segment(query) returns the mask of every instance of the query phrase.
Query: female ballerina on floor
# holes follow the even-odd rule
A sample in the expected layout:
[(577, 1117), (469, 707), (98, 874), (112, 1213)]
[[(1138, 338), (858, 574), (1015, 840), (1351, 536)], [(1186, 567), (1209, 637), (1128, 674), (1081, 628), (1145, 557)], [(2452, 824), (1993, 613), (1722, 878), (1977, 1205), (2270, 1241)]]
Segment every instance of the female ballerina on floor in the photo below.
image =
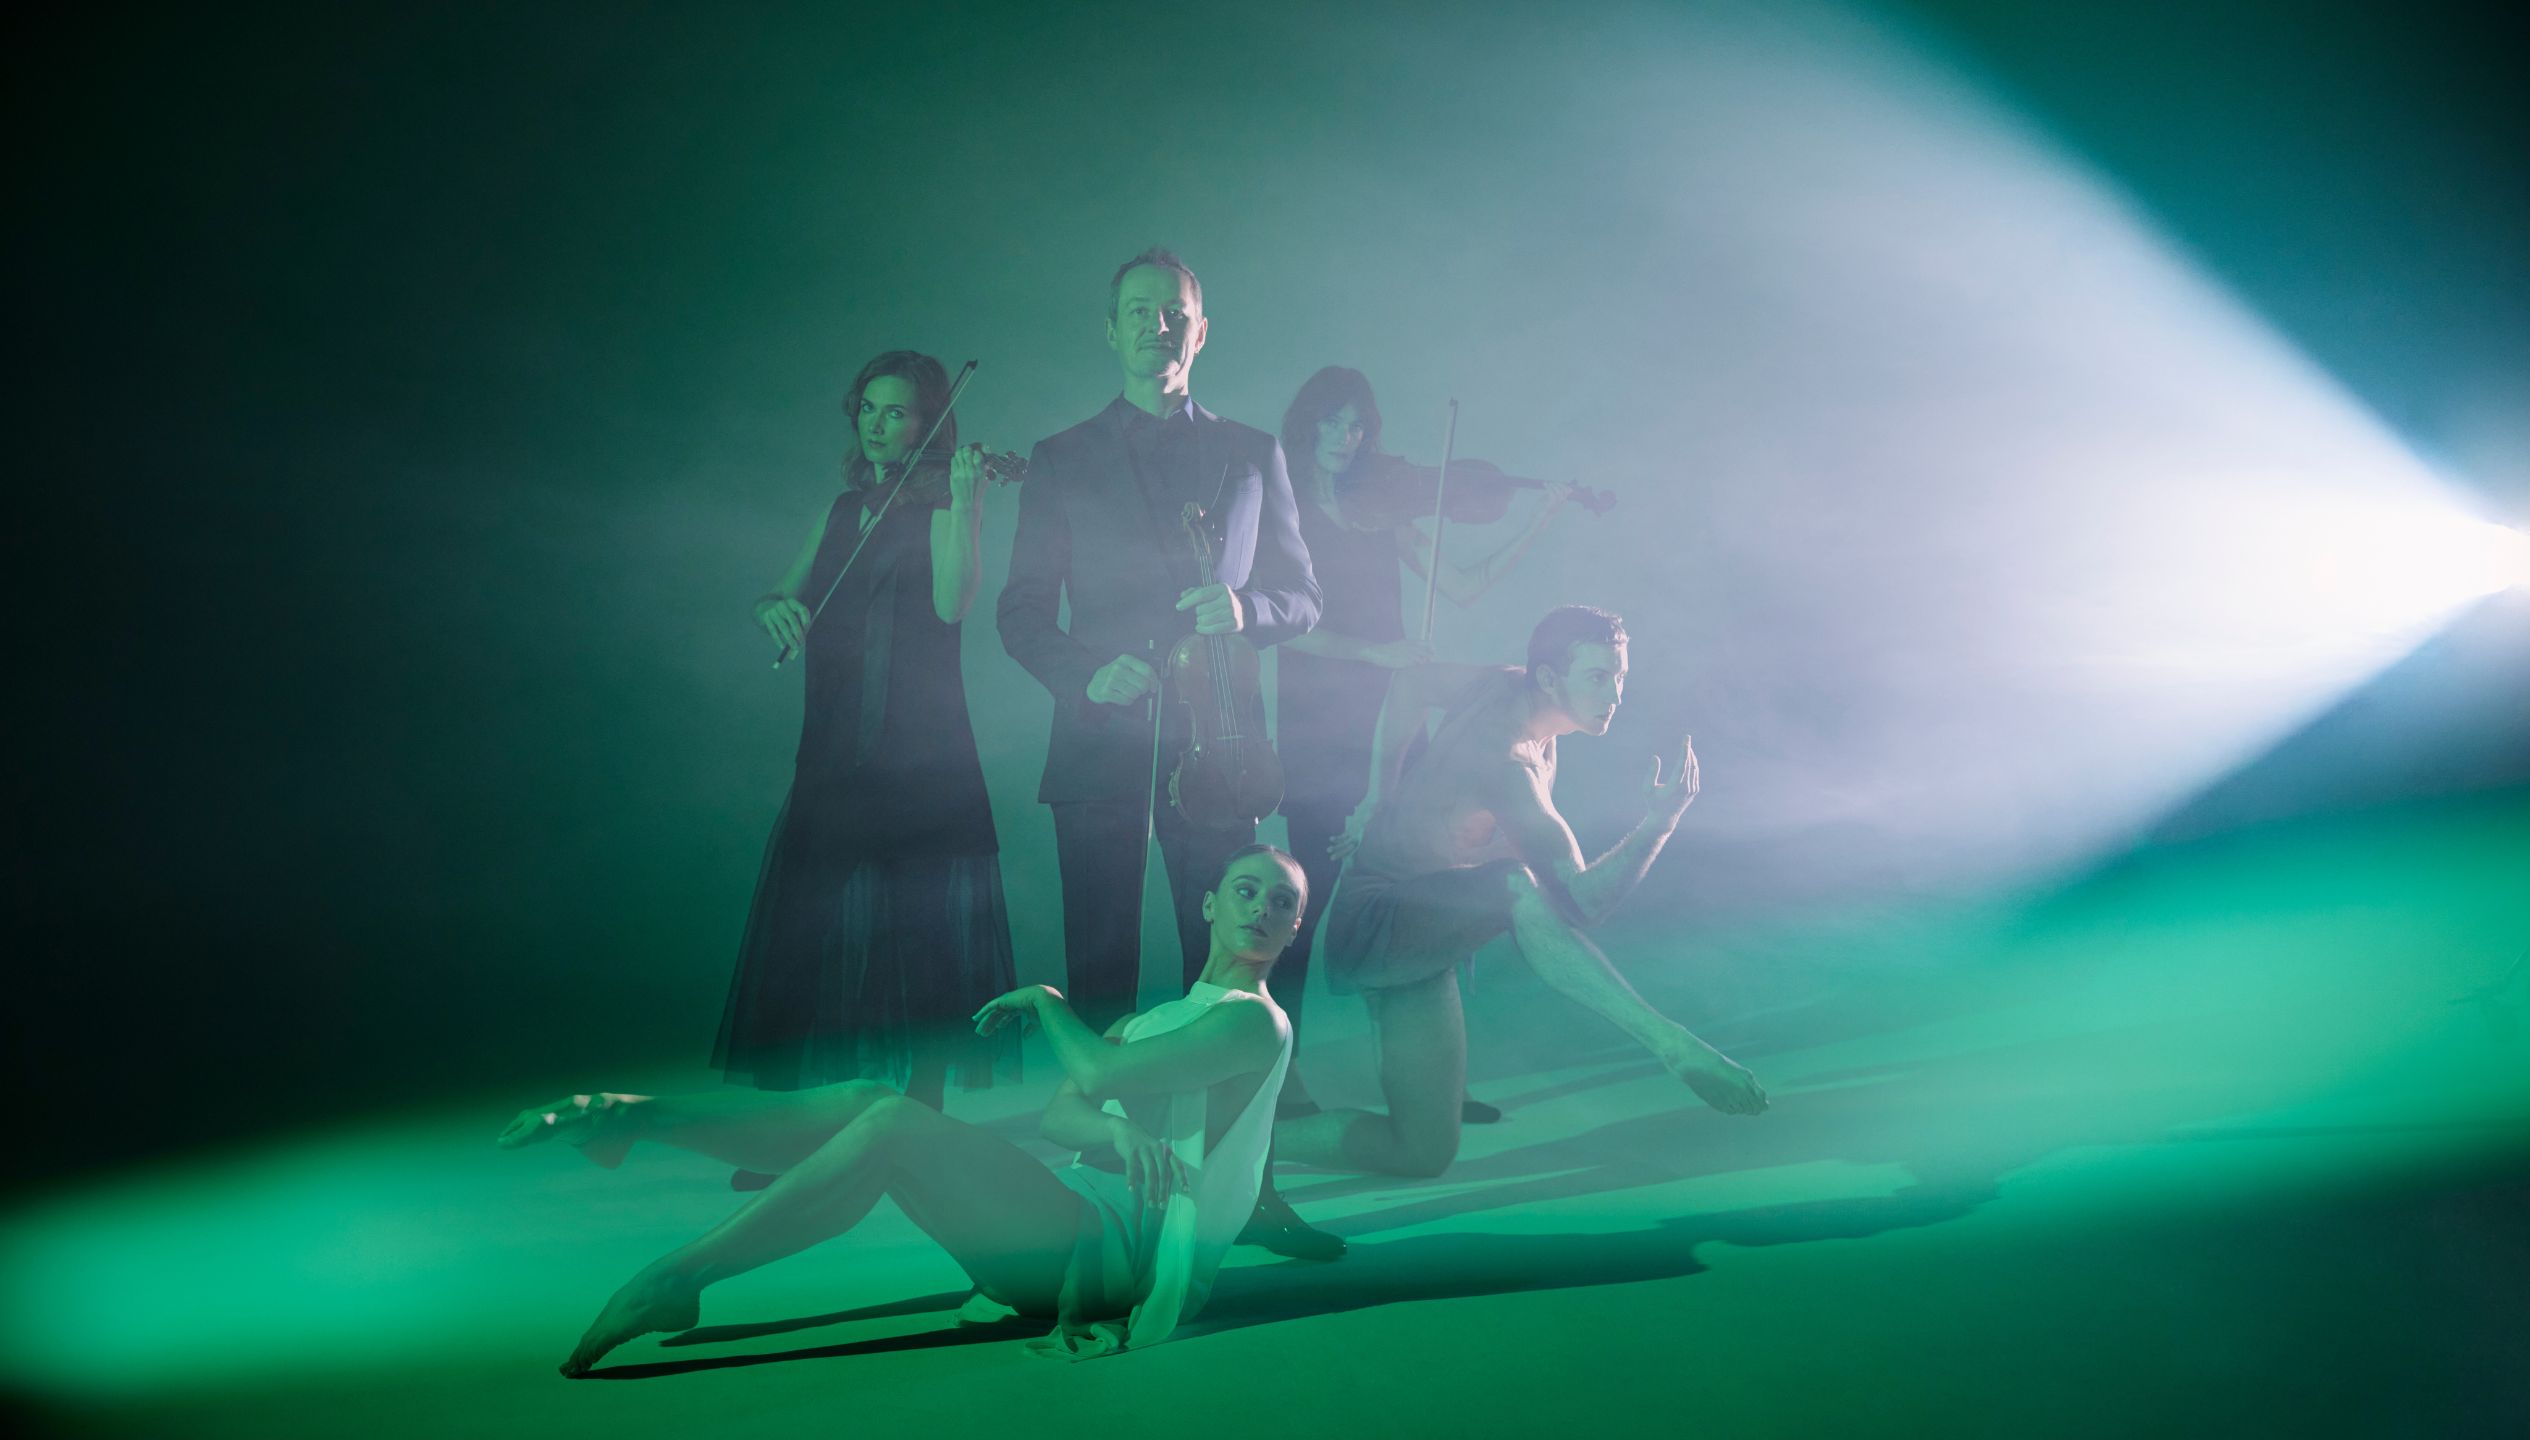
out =
[(1258, 844), (1235, 853), (1203, 905), (1211, 953), (1186, 997), (1119, 1020), (1103, 1037), (1092, 1032), (1053, 988), (1025, 986), (991, 1000), (974, 1017), (979, 1033), (1005, 1033), (1034, 1018), (1066, 1075), (1040, 1122), (1045, 1138), (1082, 1152), (1074, 1164), (1052, 1171), (1014, 1144), (866, 1081), (789, 1093), (726, 1091), (689, 1096), (576, 1095), (520, 1112), (498, 1139), (507, 1148), (561, 1137), (610, 1168), (636, 1140), (676, 1146), (779, 1178), (724, 1222), (645, 1268), (615, 1294), (560, 1369), (580, 1376), (612, 1348), (643, 1334), (694, 1328), (702, 1289), (851, 1229), (884, 1194), (961, 1265), (976, 1285), (984, 1313), (1053, 1317), (1056, 1329), (1034, 1349), (1079, 1358), (1158, 1343), (1202, 1306), (1222, 1257), (1253, 1210), (1263, 1173), (1275, 1101), (1290, 1060), (1290, 1027), (1266, 986), (1306, 907), (1306, 875), (1289, 854)]
[[(960, 624), (978, 592), (982, 509), (981, 446), (958, 447), (953, 415), (916, 455), (949, 398), (949, 377), (936, 358), (901, 349), (880, 354), (861, 369), (844, 400), (858, 440), (844, 467), (844, 485), (777, 586), (754, 606), (765, 632), (805, 656), (804, 716), (793, 784), (769, 842), (713, 1057), (731, 1080), (780, 1091), (857, 1078), (885, 1079), (938, 1109), (951, 1071), (967, 1089), (990, 1085), (996, 1065), (1015, 1074), (1016, 1042), (977, 1036), (966, 1020), (977, 1005), (1016, 983), (993, 826), (960, 670)], [(743, 1173), (732, 1183), (754, 1189), (768, 1177)]]

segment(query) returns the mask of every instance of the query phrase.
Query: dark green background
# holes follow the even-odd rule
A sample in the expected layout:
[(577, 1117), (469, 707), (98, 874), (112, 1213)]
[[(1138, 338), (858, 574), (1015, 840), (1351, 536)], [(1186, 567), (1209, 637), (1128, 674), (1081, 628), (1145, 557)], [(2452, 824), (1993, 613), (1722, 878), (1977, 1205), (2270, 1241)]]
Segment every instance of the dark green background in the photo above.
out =
[[(1697, 526), (1718, 432), (1850, 409), (1854, 377), (1763, 352), (1763, 335), (1868, 275), (1815, 285), (1739, 194), (1668, 194), (1663, 157), (1689, 150), (1780, 179), (1783, 95), (1752, 73), (1744, 132), (1708, 123), (1732, 98), (1689, 82), (1738, 45), (1925, 57), (2082, 166), (2409, 442), (2518, 515), (2529, 499), (2522, 420), (2530, 233), (2515, 22), (2464, 6), (1927, 3), (1904, 8), (1402, 5), (745, 8), (532, 5), (49, 14), (9, 46), (18, 218), (11, 223), (17, 686), (9, 1047), (37, 1109), (21, 1174), (41, 1178), (306, 1120), (456, 1093), (540, 1090), (625, 1057), (702, 1056), (793, 737), (797, 699), (744, 618), (825, 498), (844, 436), (834, 402), (861, 358), (895, 344), (981, 361), (968, 433), (1019, 448), (1103, 405), (1115, 383), (1097, 328), (1107, 270), (1149, 242), (1178, 246), (1204, 275), (1216, 331), (1197, 389), (1216, 410), (1266, 426), (1310, 368), (1340, 360), (1380, 379), (1394, 448), (1430, 457), (1445, 397), (1465, 402), (1464, 451), (1621, 490), (1620, 524), (1569, 519), (1444, 648), (1503, 656), (1545, 602), (1596, 599), (1635, 617), (1638, 688), (1614, 741), (1568, 760), (1567, 801), (1589, 839), (1623, 823), (1635, 766), (1683, 723), (1718, 776), (1753, 775), (1644, 896), (1683, 915), (1913, 882), (1888, 833), (1756, 824), (1815, 755), (1867, 752), (1878, 716), (1907, 711), (1883, 641), (1893, 595), (1870, 567), (1790, 580), (1762, 546)], [(2177, 824), (2201, 827), (2402, 793), (2524, 783), (2520, 605), (2495, 606)], [(966, 645), (1026, 973), (1051, 977), (1060, 916), (1034, 783), (1046, 703), (978, 623)], [(1835, 506), (1853, 476), (1776, 477), (1788, 526)], [(987, 615), (1011, 523), (1005, 496), (987, 532)], [(1763, 363), (1784, 409), (1756, 420), (1738, 402)], [(1968, 760), (1893, 745), (1892, 770)], [(1955, 619), (1979, 598), (1899, 595)]]

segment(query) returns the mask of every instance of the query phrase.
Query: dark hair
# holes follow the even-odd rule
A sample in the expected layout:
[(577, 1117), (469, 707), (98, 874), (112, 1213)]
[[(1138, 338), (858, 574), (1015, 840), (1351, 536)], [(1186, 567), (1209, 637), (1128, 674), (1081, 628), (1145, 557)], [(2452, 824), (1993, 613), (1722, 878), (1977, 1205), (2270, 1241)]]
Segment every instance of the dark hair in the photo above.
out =
[(1193, 288), (1196, 308), (1201, 308), (1202, 285), (1189, 266), (1173, 251), (1161, 246), (1147, 248), (1118, 267), (1111, 278), (1109, 319), (1115, 319), (1119, 311), (1122, 280), (1134, 269), (1149, 266), (1173, 270)]
[(1349, 403), (1355, 407), (1365, 430), (1358, 456), (1378, 453), (1383, 422), (1369, 381), (1361, 372), (1342, 366), (1327, 366), (1314, 373), (1300, 388), (1283, 417), (1280, 436), (1287, 463), (1295, 468), (1305, 463), (1314, 468), (1319, 424)]
[(1584, 605), (1566, 605), (1550, 611), (1533, 630), (1527, 648), (1527, 665), (1532, 684), (1540, 667), (1563, 671), (1569, 664), (1573, 648), (1585, 644), (1601, 644), (1613, 647), (1624, 644), (1627, 638), (1622, 619), (1611, 611)]
[[(874, 357), (858, 372), (844, 398), (843, 408), (855, 431), (855, 443), (844, 465), (844, 480), (849, 488), (870, 483), (872, 467), (858, 445), (859, 408), (868, 384), (880, 377), (895, 377), (910, 381), (914, 389), (914, 404), (921, 412), (918, 424), (927, 427), (949, 402), (950, 380), (941, 361), (913, 350), (891, 350)], [(956, 421), (952, 412), (915, 462), (916, 469), (945, 463), (958, 447)]]
[(1221, 874), (1215, 881), (1215, 890), (1227, 876), (1229, 870), (1242, 860), (1260, 855), (1270, 855), (1282, 860), (1299, 878), (1299, 886), (1304, 906), (1308, 895), (1308, 881), (1305, 869), (1295, 857), (1280, 848), (1258, 841), (1245, 846), (1233, 852), (1225, 859)]

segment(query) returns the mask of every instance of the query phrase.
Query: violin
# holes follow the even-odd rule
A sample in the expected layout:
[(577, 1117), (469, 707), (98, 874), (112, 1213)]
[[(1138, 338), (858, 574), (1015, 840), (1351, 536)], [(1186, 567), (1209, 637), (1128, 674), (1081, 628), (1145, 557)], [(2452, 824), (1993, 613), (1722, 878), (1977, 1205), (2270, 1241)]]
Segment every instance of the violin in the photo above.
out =
[[(1260, 659), (1254, 645), (1237, 634), (1193, 634), (1180, 639), (1169, 651), (1165, 667), (1188, 711), (1193, 736), (1169, 778), (1170, 801), (1191, 824), (1214, 830), (1252, 826), (1279, 807), (1283, 792), (1282, 768), (1266, 734), (1260, 686)], [(1194, 547), (1201, 586), (1217, 584), (1216, 567), (1201, 508), (1191, 502), (1184, 507), (1183, 525)]]
[[(1337, 510), (1346, 524), (1360, 530), (1384, 530), (1432, 516), (1440, 505), (1440, 468), (1413, 464), (1394, 454), (1374, 453), (1361, 456), (1337, 484)], [(1487, 461), (1459, 458), (1449, 462), (1445, 519), (1456, 524), (1487, 524), (1504, 518), (1515, 490), (1546, 490), (1551, 482), (1509, 475)], [(1569, 499), (1594, 514), (1604, 514), (1617, 503), (1613, 493), (1575, 485)]]
[[(927, 458), (904, 482), (904, 492), (891, 498), (914, 508), (936, 508), (950, 499), (949, 465), (947, 459)], [(985, 451), (980, 457), (981, 481), (1002, 484), (1014, 484), (1025, 480), (1028, 468), (1027, 458), (1015, 451)], [(868, 489), (874, 495), (880, 490), (879, 484), (874, 482)]]

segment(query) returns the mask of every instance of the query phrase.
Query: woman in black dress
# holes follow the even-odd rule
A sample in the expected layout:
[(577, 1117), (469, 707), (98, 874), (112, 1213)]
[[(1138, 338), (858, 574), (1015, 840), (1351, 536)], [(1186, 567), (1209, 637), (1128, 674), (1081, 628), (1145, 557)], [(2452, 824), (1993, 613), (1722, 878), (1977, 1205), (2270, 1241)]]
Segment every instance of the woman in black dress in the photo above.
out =
[[(1328, 365), (1307, 379), (1284, 414), (1280, 436), (1298, 506), (1300, 530), (1322, 593), (1321, 620), (1312, 632), (1278, 646), (1276, 743), (1286, 782), (1281, 810), (1287, 820), (1290, 852), (1305, 869), (1311, 898), (1300, 931), (1283, 963), (1276, 992), (1297, 1034), (1312, 937), (1336, 886), (1338, 866), (1328, 850), (1366, 794), (1373, 736), (1392, 672), (1432, 660), (1431, 646), (1405, 635), (1402, 590), (1404, 572), (1426, 575), (1434, 559), (1432, 536), (1418, 523), (1364, 529), (1347, 520), (1345, 503), (1360, 460), (1380, 453), (1381, 417), (1370, 383), (1359, 370)], [(1550, 485), (1518, 529), (1491, 552), (1470, 564), (1443, 563), (1437, 585), (1440, 595), (1464, 607), (1503, 577), (1566, 501), (1573, 487)], [(1295, 1069), (1282, 1094), (1284, 1115), (1305, 1114), (1315, 1109)], [(1499, 1118), (1499, 1112), (1470, 1100), (1470, 1119)]]
[[(941, 362), (912, 351), (889, 351), (865, 365), (844, 400), (859, 442), (844, 470), (844, 487), (777, 588), (755, 602), (758, 623), (805, 658), (805, 714), (794, 782), (768, 845), (714, 1057), (730, 1079), (771, 1091), (880, 1078), (938, 1109), (952, 1071), (965, 1089), (990, 1085), (996, 1067), (1015, 1074), (1017, 1051), (1010, 1035), (981, 1039), (968, 1021), (978, 1007), (1016, 985), (994, 830), (964, 695), (959, 628), (979, 589), (981, 447), (958, 448), (953, 416), (919, 457), (914, 454), (949, 395)], [(844, 575), (812, 622), (812, 607)]]

